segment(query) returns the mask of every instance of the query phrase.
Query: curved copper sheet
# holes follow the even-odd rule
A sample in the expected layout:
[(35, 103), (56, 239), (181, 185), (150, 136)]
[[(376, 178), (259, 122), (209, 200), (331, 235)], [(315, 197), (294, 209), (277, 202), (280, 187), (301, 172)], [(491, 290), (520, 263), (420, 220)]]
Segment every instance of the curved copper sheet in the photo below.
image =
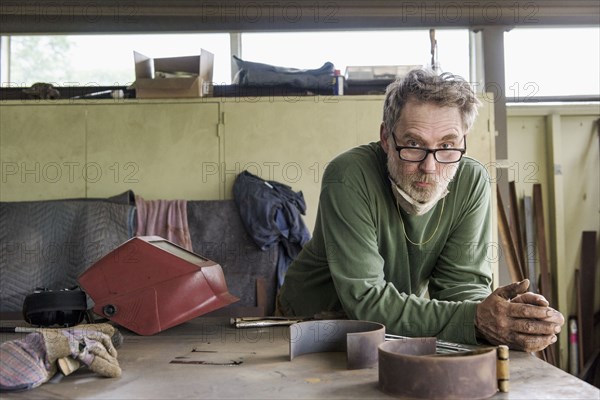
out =
[(459, 352), (452, 354), (436, 355), (436, 338), (407, 338), (385, 342), (379, 346), (379, 387), (383, 392), (397, 396), (424, 399), (482, 399), (490, 397), (497, 392), (496, 361), (496, 348), (490, 348), (468, 352)]
[(378, 346), (385, 341), (385, 326), (376, 322), (349, 320), (316, 320), (297, 323), (290, 326), (290, 352), (290, 361), (297, 356), (310, 353), (323, 352), (345, 351), (347, 355), (347, 369), (358, 369), (372, 367), (377, 363), (378, 355)]

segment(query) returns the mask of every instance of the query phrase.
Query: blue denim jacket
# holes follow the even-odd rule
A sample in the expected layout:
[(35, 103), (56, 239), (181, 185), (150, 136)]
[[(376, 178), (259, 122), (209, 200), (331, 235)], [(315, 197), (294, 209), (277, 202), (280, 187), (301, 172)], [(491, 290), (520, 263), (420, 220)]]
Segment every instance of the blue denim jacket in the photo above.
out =
[(248, 233), (263, 251), (274, 245), (279, 245), (278, 272), (278, 287), (282, 284), (287, 269), (311, 236), (302, 218), (306, 211), (306, 204), (302, 192), (294, 192), (291, 187), (278, 182), (265, 180), (244, 170), (237, 176), (233, 186), (233, 195), (239, 210), (242, 221)]

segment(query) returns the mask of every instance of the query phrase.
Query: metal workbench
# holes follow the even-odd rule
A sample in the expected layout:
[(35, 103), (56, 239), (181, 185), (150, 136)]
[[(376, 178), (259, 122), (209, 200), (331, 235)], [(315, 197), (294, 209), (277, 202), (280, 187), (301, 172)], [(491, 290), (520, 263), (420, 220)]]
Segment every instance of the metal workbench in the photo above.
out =
[[(125, 338), (118, 357), (123, 372), (120, 378), (110, 379), (100, 377), (86, 369), (81, 369), (55, 383), (49, 382), (35, 389), (19, 393), (2, 393), (1, 399), (37, 399), (60, 398), (93, 399), (272, 399), (338, 399), (393, 398), (378, 390), (378, 368), (347, 370), (345, 353), (326, 353), (306, 354), (289, 361), (289, 331), (287, 327), (250, 328), (242, 329), (231, 328), (227, 318), (198, 318), (153, 336), (141, 336), (122, 330)], [(510, 393), (496, 393), (493, 399), (600, 399), (600, 390), (557, 368), (527, 353), (510, 351)], [(21, 337), (25, 334), (2, 334), (0, 339), (4, 341)]]

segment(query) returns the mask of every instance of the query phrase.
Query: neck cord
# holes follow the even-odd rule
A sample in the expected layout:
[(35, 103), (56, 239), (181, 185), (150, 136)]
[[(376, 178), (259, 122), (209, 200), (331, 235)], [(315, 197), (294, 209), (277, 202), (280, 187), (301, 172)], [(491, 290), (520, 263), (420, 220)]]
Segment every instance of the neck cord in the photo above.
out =
[(397, 200), (396, 199), (396, 204), (399, 215), (404, 233), (405, 238), (412, 244), (416, 246), (420, 246), (426, 244), (432, 240), (436, 234), (440, 225), (442, 215), (444, 210), (445, 202), (445, 196), (442, 201), (442, 206), (438, 220), (437, 224), (434, 231), (431, 235), (426, 241), (419, 243), (417, 243), (411, 240), (407, 235), (406, 230), (401, 213), (399, 204)]

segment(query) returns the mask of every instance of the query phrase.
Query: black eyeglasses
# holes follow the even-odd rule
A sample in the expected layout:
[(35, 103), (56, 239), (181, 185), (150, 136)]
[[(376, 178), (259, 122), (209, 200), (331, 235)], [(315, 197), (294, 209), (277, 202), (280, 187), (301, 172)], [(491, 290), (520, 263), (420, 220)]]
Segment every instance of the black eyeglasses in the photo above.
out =
[(446, 164), (459, 162), (466, 151), (466, 136), (463, 136), (464, 142), (464, 149), (433, 149), (408, 146), (398, 146), (393, 132), (391, 135), (395, 144), (395, 148), (401, 160), (411, 162), (421, 162), (426, 159), (429, 153), (433, 153), (435, 160), (439, 163)]

